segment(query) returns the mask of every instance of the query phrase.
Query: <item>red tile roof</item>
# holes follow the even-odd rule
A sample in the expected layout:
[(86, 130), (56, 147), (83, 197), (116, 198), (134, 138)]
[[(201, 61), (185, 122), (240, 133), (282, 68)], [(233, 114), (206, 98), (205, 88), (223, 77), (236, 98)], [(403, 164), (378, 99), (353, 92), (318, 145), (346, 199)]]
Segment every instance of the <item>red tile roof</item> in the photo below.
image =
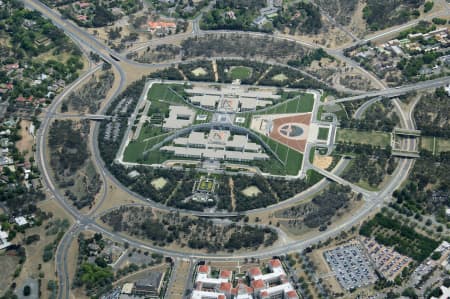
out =
[(7, 70), (17, 69), (19, 68), (19, 64), (17, 63), (13, 63), (15, 64), (11, 64), (5, 65), (4, 69), (5, 68)]
[(255, 276), (262, 275), (261, 270), (257, 267), (253, 267), (255, 268), (251, 268), (249, 271), (249, 272), (251, 276)]
[(222, 294), (220, 294), (219, 296), (218, 294), (218, 299), (226, 299), (226, 296)]
[(232, 288), (232, 284), (227, 282), (224, 282), (220, 284), (220, 291), (226, 292), (230, 292)]
[(235, 286), (237, 287), (232, 289), (232, 293), (233, 295), (242, 294), (252, 294), (253, 292), (253, 288), (250, 287), (240, 282), (239, 282), (237, 286)]
[(287, 292), (287, 298), (294, 299), (298, 298), (298, 296), (295, 290), (290, 290), (292, 291)]
[(80, 2), (77, 4), (81, 7), (79, 8), (85, 8), (90, 6), (90, 3), (84, 2)]
[(265, 284), (263, 280), (261, 279), (253, 281), (252, 282), (252, 287), (255, 289), (260, 289), (265, 287)]
[(274, 268), (280, 267), (281, 265), (281, 263), (279, 259), (273, 259), (269, 261), (269, 264)]
[(149, 27), (150, 29), (167, 28), (175, 28), (176, 26), (177, 25), (173, 22), (148, 22)]
[(209, 266), (205, 265), (201, 265), (200, 267), (199, 265), (198, 272), (201, 273), (209, 273)]
[(232, 274), (232, 272), (228, 270), (221, 270), (220, 275), (221, 278), (230, 278)]
[(33, 96), (31, 96), (28, 98), (22, 97), (24, 96), (20, 96), (15, 100), (18, 102), (32, 102), (33, 98)]

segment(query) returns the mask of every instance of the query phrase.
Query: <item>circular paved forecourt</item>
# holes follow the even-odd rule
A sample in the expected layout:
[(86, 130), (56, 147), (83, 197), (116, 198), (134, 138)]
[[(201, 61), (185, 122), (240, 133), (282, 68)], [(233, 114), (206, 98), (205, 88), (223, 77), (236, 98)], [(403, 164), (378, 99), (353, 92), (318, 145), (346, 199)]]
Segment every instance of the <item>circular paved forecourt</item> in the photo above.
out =
[(306, 138), (305, 134), (304, 136), (305, 128), (303, 128), (304, 124), (294, 123), (290, 123), (284, 125), (279, 128), (279, 134), (289, 139), (293, 139), (298, 140), (304, 139)]

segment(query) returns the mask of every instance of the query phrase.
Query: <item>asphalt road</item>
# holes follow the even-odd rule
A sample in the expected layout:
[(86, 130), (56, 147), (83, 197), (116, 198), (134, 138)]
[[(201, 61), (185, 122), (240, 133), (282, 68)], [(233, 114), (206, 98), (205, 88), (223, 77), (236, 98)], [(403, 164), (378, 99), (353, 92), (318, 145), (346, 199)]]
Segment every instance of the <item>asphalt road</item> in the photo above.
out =
[[(350, 228), (371, 213), (377, 207), (381, 207), (384, 201), (389, 199), (392, 193), (406, 178), (410, 169), (413, 164), (413, 160), (401, 159), (394, 173), (393, 178), (379, 193), (369, 195), (362, 208), (358, 211), (345, 223), (322, 232), (307, 240), (296, 241), (288, 244), (273, 248), (266, 248), (258, 251), (239, 254), (214, 254), (192, 253), (175, 250), (171, 250), (150, 246), (143, 242), (117, 233), (112, 232), (96, 224), (94, 215), (83, 215), (69, 203), (61, 195), (56, 188), (48, 172), (48, 161), (45, 156), (46, 152), (46, 136), (51, 117), (56, 111), (57, 107), (64, 97), (100, 67), (96, 66), (90, 70), (67, 88), (60, 96), (55, 99), (49, 107), (37, 134), (36, 159), (43, 176), (44, 182), (48, 190), (64, 209), (74, 217), (76, 223), (61, 240), (56, 255), (56, 264), (60, 285), (59, 298), (69, 298), (69, 285), (67, 267), (67, 251), (77, 232), (87, 228), (103, 233), (115, 241), (122, 242), (127, 242), (131, 245), (139, 248), (151, 250), (162, 254), (181, 258), (210, 259), (218, 260), (223, 259), (240, 260), (244, 258), (261, 257), (283, 254), (287, 252), (302, 249), (324, 240)], [(56, 26), (62, 28), (69, 37), (89, 50), (98, 54), (114, 68), (119, 74), (120, 83), (118, 88), (113, 94), (108, 103), (125, 87), (126, 75), (122, 67), (123, 62), (119, 63), (110, 57), (108, 53), (117, 54), (87, 33), (70, 22), (62, 19), (58, 14), (36, 0), (28, 0), (24, 2), (27, 8), (40, 11), (43, 15), (52, 20)], [(446, 78), (427, 82), (423, 82), (410, 86), (401, 87), (397, 89), (388, 89), (362, 95), (357, 99), (379, 96), (393, 96), (409, 91), (444, 85), (450, 79)], [(327, 180), (321, 182), (296, 197), (276, 206), (279, 208), (290, 204), (294, 201), (307, 197), (326, 187)], [(104, 167), (95, 142), (93, 146), (94, 152), (93, 159), (104, 179), (109, 178), (117, 182)], [(410, 115), (401, 114), (401, 118), (409, 127), (414, 125)], [(90, 140), (97, 140), (98, 126), (96, 127)], [(352, 98), (340, 99), (336, 102), (356, 99)], [(345, 161), (337, 168), (345, 168)], [(200, 28), (194, 26), (194, 35)], [(106, 105), (99, 114), (103, 113), (108, 106)], [(315, 45), (304, 43), (306, 46), (315, 47)], [(262, 35), (257, 33), (251, 33), (251, 35)], [(101, 200), (104, 200), (105, 194)]]
[(410, 92), (428, 89), (444, 86), (450, 83), (450, 76), (446, 76), (441, 78), (425, 81), (418, 82), (413, 84), (410, 84), (393, 88), (387, 88), (383, 90), (378, 91), (374, 91), (368, 92), (364, 94), (347, 97), (328, 102), (327, 104), (332, 104), (358, 100), (375, 97), (396, 97)]

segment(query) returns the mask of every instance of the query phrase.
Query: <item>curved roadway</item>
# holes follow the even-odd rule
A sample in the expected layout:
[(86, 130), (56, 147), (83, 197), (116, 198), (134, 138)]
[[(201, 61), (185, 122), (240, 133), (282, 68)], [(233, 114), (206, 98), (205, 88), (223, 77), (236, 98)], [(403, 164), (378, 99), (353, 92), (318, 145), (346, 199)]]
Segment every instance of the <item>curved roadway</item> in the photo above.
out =
[[(133, 246), (176, 257), (200, 259), (228, 259), (239, 260), (246, 257), (259, 257), (282, 254), (307, 247), (319, 241), (324, 240), (350, 228), (373, 211), (376, 207), (381, 206), (384, 200), (390, 198), (392, 192), (406, 179), (410, 169), (413, 164), (413, 160), (401, 159), (394, 173), (393, 178), (379, 193), (368, 198), (362, 208), (348, 220), (344, 223), (327, 231), (318, 233), (315, 237), (305, 240), (300, 240), (274, 248), (263, 249), (257, 252), (252, 252), (233, 254), (219, 254), (187, 253), (182, 251), (170, 250), (152, 246), (124, 235), (112, 232), (97, 224), (94, 217), (82, 214), (67, 202), (55, 187), (47, 171), (46, 146), (45, 138), (52, 115), (56, 112), (57, 107), (64, 97), (102, 66), (96, 66), (90, 70), (67, 88), (60, 96), (56, 98), (48, 108), (37, 135), (36, 160), (42, 172), (45, 185), (66, 211), (74, 217), (76, 224), (66, 233), (58, 247), (56, 255), (56, 264), (60, 286), (59, 298), (69, 298), (69, 283), (67, 269), (67, 252), (71, 242), (78, 231), (88, 228), (103, 233), (115, 241), (122, 242), (127, 242)], [(24, 1), (26, 7), (40, 11), (56, 25), (64, 30), (66, 34), (76, 42), (98, 54), (114, 68), (119, 75), (119, 85), (112, 95), (111, 99), (117, 96), (120, 91), (125, 87), (126, 75), (120, 63), (110, 57), (108, 53), (114, 53), (104, 45), (100, 43), (87, 33), (71, 23), (64, 20), (56, 13), (36, 0)], [(94, 161), (100, 170), (103, 178), (110, 174), (104, 169), (98, 152), (94, 150)], [(401, 118), (410, 130), (415, 127), (411, 119), (411, 114), (405, 116), (402, 112)], [(325, 180), (305, 192), (315, 193), (326, 185)], [(95, 126), (93, 137), (95, 141), (98, 134), (98, 126)], [(102, 108), (102, 112), (107, 109), (108, 104)], [(286, 205), (293, 202), (286, 201)]]

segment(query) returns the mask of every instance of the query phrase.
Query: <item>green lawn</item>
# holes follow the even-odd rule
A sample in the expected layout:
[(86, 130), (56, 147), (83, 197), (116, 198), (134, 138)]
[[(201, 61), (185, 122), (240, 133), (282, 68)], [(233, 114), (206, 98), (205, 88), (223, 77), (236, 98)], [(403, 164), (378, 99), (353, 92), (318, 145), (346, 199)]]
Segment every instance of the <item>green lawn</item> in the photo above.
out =
[(422, 135), (420, 143), (420, 147), (425, 150), (427, 150), (431, 152), (435, 152), (435, 141), (436, 141), (435, 137), (423, 137)]
[(311, 147), (309, 154), (309, 162), (312, 164), (313, 163), (316, 149), (315, 147)]
[(136, 162), (143, 158), (143, 153), (154, 145), (158, 143), (164, 139), (168, 134), (162, 132), (161, 128), (157, 127), (148, 126), (144, 126), (141, 131), (138, 139), (129, 143), (124, 152), (124, 156), (123, 160), (126, 162)]
[(240, 80), (249, 78), (251, 76), (253, 69), (249, 67), (241, 66), (235, 66), (237, 67), (232, 67), (229, 73), (230, 78), (233, 80), (240, 79)]
[(145, 150), (146, 146), (146, 142), (131, 141), (126, 148), (124, 152), (124, 155), (123, 160), (126, 162), (136, 162), (142, 155)]
[(445, 152), (450, 151), (450, 139), (442, 138), (436, 138), (437, 140), (437, 145), (439, 154), (441, 152)]
[(350, 129), (338, 129), (336, 139), (337, 142), (348, 142), (364, 144), (370, 144), (375, 146), (386, 147), (390, 145), (390, 133), (383, 132), (367, 131), (361, 131)]
[[(284, 171), (278, 168), (274, 169), (270, 169), (271, 174), (280, 174), (297, 175), (301, 167), (303, 158), (303, 154), (292, 149), (287, 146), (277, 142), (270, 138), (257, 133), (265, 142), (275, 153), (281, 161), (285, 164)], [(281, 166), (283, 166), (273, 158), (268, 161), (264, 161), (263, 163), (267, 163), (270, 168), (269, 161), (275, 162)], [(268, 168), (262, 166), (262, 170), (264, 171)], [(261, 167), (260, 165), (257, 166)]]
[(181, 103), (183, 102), (181, 98), (174, 92), (170, 89), (177, 90), (183, 87), (182, 85), (171, 84), (155, 83), (154, 83), (150, 89), (148, 93), (148, 100), (152, 101), (164, 101)]
[(175, 104), (184, 104), (183, 100), (174, 90), (181, 94), (184, 87), (179, 84), (170, 84), (154, 83), (150, 89), (148, 93), (148, 100), (151, 101), (151, 105), (147, 115), (150, 116), (157, 114), (161, 114), (163, 117), (167, 117), (169, 113), (169, 109), (170, 105)]
[[(301, 113), (312, 112), (314, 104), (314, 98), (312, 94), (303, 94), (297, 99), (289, 100), (274, 107), (265, 111), (264, 114), (273, 114), (294, 113)], [(255, 114), (259, 114), (256, 111)]]
[(320, 140), (326, 140), (328, 139), (329, 129), (328, 127), (320, 127), (318, 133), (318, 137), (316, 137)]
[(137, 140), (141, 142), (145, 140), (146, 139), (160, 135), (164, 133), (164, 132), (161, 127), (158, 127), (147, 125), (144, 124), (140, 132), (140, 134)]
[(201, 190), (202, 190), (210, 192), (212, 190), (213, 186), (213, 181), (209, 180), (203, 179), (200, 181), (199, 188)]
[(422, 136), (420, 145), (422, 149), (424, 149), (434, 153), (437, 154), (444, 152), (450, 151), (450, 139), (437, 137), (426, 137)]
[(287, 159), (286, 170), (288, 175), (297, 175), (299, 171), (301, 168), (303, 158), (303, 154), (292, 149), (288, 148), (288, 154)]
[(158, 100), (153, 100), (151, 104), (150, 108), (148, 111), (148, 116), (151, 116), (157, 114), (161, 114), (163, 118), (168, 117), (170, 111), (169, 106), (170, 108), (170, 103)]
[(312, 185), (316, 184), (324, 178), (324, 176), (317, 172), (311, 169), (308, 169), (306, 175), (307, 173), (307, 181)]

